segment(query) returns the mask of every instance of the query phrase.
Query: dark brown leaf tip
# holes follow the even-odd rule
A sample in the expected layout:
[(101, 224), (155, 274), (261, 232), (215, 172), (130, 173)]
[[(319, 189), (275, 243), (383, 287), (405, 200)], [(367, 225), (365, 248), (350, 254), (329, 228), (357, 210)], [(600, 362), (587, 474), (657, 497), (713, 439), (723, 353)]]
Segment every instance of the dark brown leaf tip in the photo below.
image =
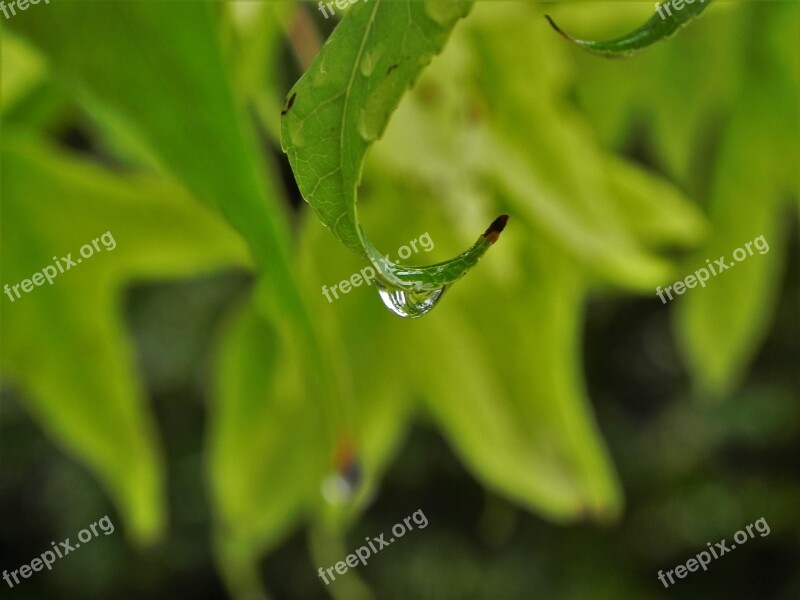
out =
[(509, 216), (505, 214), (496, 218), (483, 234), (483, 237), (488, 238), (493, 245), (496, 242), (501, 232), (505, 229)]

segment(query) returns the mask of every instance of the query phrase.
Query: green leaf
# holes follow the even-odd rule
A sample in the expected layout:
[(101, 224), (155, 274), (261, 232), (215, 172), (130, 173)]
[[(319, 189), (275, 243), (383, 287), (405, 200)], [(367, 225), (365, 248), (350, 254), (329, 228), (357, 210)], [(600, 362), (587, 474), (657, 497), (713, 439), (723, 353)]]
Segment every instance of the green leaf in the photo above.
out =
[(237, 94), (245, 105), (252, 105), (257, 111), (261, 121), (277, 144), (280, 139), (280, 114), (283, 101), (283, 72), (286, 66), (282, 62), (281, 46), (283, 31), (290, 27), (290, 18), (297, 6), (290, 2), (236, 2), (223, 5), (230, 21), (231, 39), (227, 60)]
[(707, 228), (706, 220), (699, 208), (685, 197), (679, 190), (663, 179), (631, 163), (613, 156), (609, 156), (606, 168), (610, 185), (610, 199), (620, 209), (620, 213), (625, 217), (628, 230), (634, 232), (641, 245), (654, 249), (680, 245), (691, 247), (697, 246), (704, 238)]
[[(219, 25), (213, 4), (197, 2), (118, 2), (93, 5), (82, 3), (55, 3), (35, 18), (12, 23), (45, 52), (55, 72), (83, 102), (91, 115), (112, 132), (124, 131), (134, 145), (148, 150), (166, 170), (175, 175), (199, 198), (222, 213), (245, 238), (253, 251), (260, 275), (256, 304), (262, 317), (274, 325), (284, 345), (301, 344), (310, 364), (305, 382), (309, 396), (319, 398), (322, 410), (338, 406), (327, 358), (319, 346), (314, 323), (297, 288), (290, 264), (289, 235), (290, 227), (284, 211), (284, 199), (268, 163), (260, 153), (251, 130), (242, 126), (245, 119), (231, 85), (221, 49)], [(327, 413), (328, 443), (333, 446), (342, 426), (338, 412)], [(89, 38), (103, 52), (93, 52), (85, 42)], [(120, 68), (120, 57), (125, 57), (125, 68)]]
[[(309, 295), (314, 285), (326, 323), (329, 309), (340, 336), (349, 331), (345, 363), (357, 388), (359, 422), (363, 425), (365, 449), (383, 449), (380, 454), (364, 454), (368, 465), (381, 455), (392, 457), (398, 433), (404, 431), (408, 410), (395, 407), (417, 397), (475, 477), (490, 488), (551, 519), (567, 521), (586, 517), (611, 518), (620, 511), (621, 493), (591, 415), (580, 373), (580, 328), (587, 285), (585, 273), (551, 245), (543, 243), (527, 228), (512, 229), (494, 260), (462, 284), (461, 293), (442, 300), (448, 306), (410, 327), (369, 302), (370, 290), (355, 288), (329, 305), (318, 288), (345, 278), (359, 267), (354, 256), (350, 262), (331, 244), (309, 249), (320, 273), (308, 272)], [(407, 172), (391, 174), (366, 172), (364, 217), (379, 234), (404, 242), (428, 230), (435, 244), (431, 256), (443, 254), (460, 243), (449, 218), (444, 218), (435, 196)], [(368, 413), (384, 417), (361, 418)], [(399, 226), (403, 214), (411, 215)]]
[(0, 41), (2, 45), (2, 82), (0, 106), (4, 115), (17, 104), (41, 82), (46, 72), (45, 66), (40, 56), (34, 51), (22, 40), (12, 33), (4, 32)]
[[(773, 86), (765, 81), (756, 92), (751, 91), (739, 98), (737, 110), (723, 140), (712, 186), (709, 210), (713, 227), (708, 243), (684, 263), (686, 275), (722, 257), (729, 268), (710, 278), (704, 288), (697, 287), (676, 298), (678, 336), (696, 383), (705, 390), (718, 394), (727, 393), (740, 381), (764, 338), (773, 315), (784, 262), (787, 233), (782, 214), (782, 198), (787, 191), (775, 176), (775, 165), (771, 150), (774, 140), (780, 139), (781, 131), (792, 126), (784, 118), (791, 113), (775, 109), (782, 104), (780, 96), (770, 96), (770, 91), (782, 89), (779, 84)], [(766, 251), (752, 245), (749, 254), (744, 246), (762, 236)], [(739, 262), (733, 259), (739, 248), (747, 258)]]
[(329, 465), (330, 451), (326, 440), (319, 400), (305, 393), (304, 372), (309, 366), (295, 346), (289, 350), (278, 332), (249, 305), (241, 308), (227, 325), (218, 353), (214, 376), (212, 417), (209, 441), (209, 473), (214, 503), (217, 510), (217, 545), (218, 560), (229, 588), (241, 597), (260, 591), (257, 562), (261, 554), (275, 545), (294, 525), (313, 501), (320, 496), (319, 486)]
[[(530, 19), (531, 7), (519, 4), (494, 5), (480, 4), (463, 27), (456, 32), (442, 57), (425, 72), (417, 89), (399, 108), (387, 130), (385, 142), (374, 150), (375, 166), (391, 174), (399, 169), (424, 182), (444, 200), (444, 208), (452, 219), (467, 223), (478, 220), (482, 206), (489, 206), (496, 197), (504, 199), (501, 209), (534, 226), (535, 236), (544, 237), (602, 277), (617, 284), (648, 292), (671, 274), (671, 266), (663, 258), (646, 251), (627, 226), (626, 219), (611, 196), (616, 192), (607, 164), (609, 159), (580, 115), (562, 101), (572, 78), (565, 62), (566, 50), (547, 43), (544, 24)], [(521, 50), (528, 59), (524, 63), (517, 60)]]
[[(142, 542), (151, 541), (162, 532), (165, 519), (163, 469), (151, 418), (134, 366), (134, 358), (122, 318), (123, 289), (134, 279), (186, 276), (248, 262), (246, 250), (239, 237), (215, 216), (187, 195), (180, 187), (150, 178), (112, 176), (94, 166), (67, 157), (34, 141), (4, 130), (3, 153), (2, 279), (10, 291), (4, 295), (0, 358), (4, 377), (18, 388), (23, 404), (61, 446), (87, 464), (108, 490), (126, 520), (132, 537)], [(43, 284), (16, 298), (13, 287), (45, 269), (56, 272), (53, 257), (81, 259), (80, 248), (94, 239), (101, 250)], [(97, 238), (109, 233), (102, 246)]]
[[(708, 204), (708, 234), (705, 245), (684, 262), (680, 272), (658, 285), (670, 284), (724, 255), (730, 263), (733, 251), (763, 234), (770, 247), (769, 254), (753, 256), (711, 279), (704, 288), (697, 287), (672, 300), (676, 314), (676, 332), (694, 382), (704, 390), (721, 394), (731, 391), (744, 376), (769, 328), (784, 261), (785, 243), (783, 199), (798, 195), (797, 101), (800, 96), (797, 64), (792, 52), (798, 46), (797, 5), (792, 3), (717, 6), (718, 11), (671, 43), (625, 65), (579, 57), (581, 66), (578, 78), (581, 102), (595, 124), (608, 131), (614, 144), (624, 149), (632, 140), (643, 136), (644, 153), (653, 155), (658, 167), (670, 173), (695, 199)], [(609, 97), (617, 115), (612, 126), (608, 123)], [(704, 61), (692, 60), (702, 52)]]
[[(426, 267), (399, 267), (387, 261), (367, 239), (358, 221), (356, 210), (356, 193), (366, 150), (380, 137), (406, 89), (413, 84), (422, 70), (443, 47), (455, 24), (470, 11), (473, 2), (456, 0), (396, 1), (377, 0), (357, 5), (345, 16), (309, 69), (289, 93), (282, 125), (282, 141), (304, 198), (309, 202), (325, 225), (350, 249), (370, 259), (378, 269), (377, 280), (409, 303), (406, 316), (419, 316), (431, 308), (445, 287), (460, 279), (479, 259), (494, 241), (506, 220), (495, 221), (471, 248), (454, 259)], [(404, 313), (397, 303), (397, 313)]]
[[(747, 72), (743, 67), (740, 40), (749, 33), (741, 25), (740, 7), (718, 5), (717, 10), (682, 33), (672, 43), (658, 46), (636, 60), (621, 64), (615, 61), (598, 61), (588, 54), (579, 53), (576, 58), (580, 66), (577, 84), (582, 107), (611, 146), (621, 151), (628, 151), (632, 140), (643, 137), (644, 151), (675, 181), (696, 196), (700, 197), (699, 190), (707, 190), (706, 181), (714, 159), (710, 150), (720, 131), (721, 114), (728, 113), (735, 104), (743, 78)], [(705, 57), (702, 61), (695, 60), (700, 53)]]
[[(351, 399), (349, 409), (352, 414), (350, 435), (357, 450), (363, 484), (352, 506), (342, 511), (329, 511), (323, 504), (319, 517), (329, 528), (336, 529), (352, 520), (379, 488), (381, 474), (393, 457), (408, 425), (412, 403), (412, 396), (404, 371), (397, 363), (396, 347), (405, 337), (408, 323), (395, 318), (374, 301), (372, 282), (362, 283), (337, 299), (330, 294), (331, 303), (321, 291), (322, 285), (333, 286), (364, 269), (363, 261), (327, 233), (313, 214), (307, 213), (300, 235), (302, 250), (297, 268), (313, 310), (323, 325), (322, 335), (333, 352), (339, 382), (344, 396)], [(397, 226), (402, 210), (386, 209), (402, 207), (396, 195), (384, 192), (386, 185), (370, 185), (364, 212), (377, 234), (386, 239), (408, 226)], [(417, 225), (420, 219), (414, 215), (408, 221)]]
[(713, 0), (696, 0), (684, 4), (683, 0), (677, 0), (683, 7), (679, 9), (673, 5), (674, 0), (668, 0), (657, 6), (656, 12), (645, 24), (622, 36), (608, 41), (590, 41), (577, 39), (563, 32), (548, 15), (546, 17), (551, 26), (567, 40), (595, 54), (609, 58), (627, 57), (634, 56), (649, 46), (669, 37), (698, 16), (710, 5)]
[[(56, 3), (32, 19), (14, 19), (8, 24), (28, 37), (47, 56), (57, 76), (81, 99), (99, 123), (124, 128), (139, 146), (151, 149), (165, 167), (177, 175), (198, 197), (222, 212), (249, 241), (260, 264), (270, 265), (273, 278), (291, 289), (286, 262), (288, 235), (276, 202), (266, 203), (267, 188), (255, 141), (245, 132), (223, 62), (214, 18), (209, 4), (176, 2), (134, 3), (125, 2), (90, 5), (83, 3)], [(82, 40), (91, 39), (103, 52), (90, 52)], [(119, 56), (125, 56), (124, 68), (120, 67)]]
[(304, 380), (313, 366), (297, 346), (279, 352), (278, 333), (247, 305), (235, 314), (218, 351), (209, 450), (212, 487), (220, 517), (218, 547), (219, 560), (230, 588), (244, 595), (260, 589), (256, 574), (258, 558), (279, 543), (296, 526), (306, 519), (314, 531), (314, 547), (327, 556), (330, 540), (339, 538), (377, 491), (382, 473), (395, 453), (408, 424), (412, 398), (402, 370), (384, 368), (396, 358), (394, 345), (383, 340), (402, 339), (404, 323), (392, 317), (376, 303), (367, 289), (354, 289), (350, 295), (330, 304), (321, 292), (322, 281), (330, 284), (349, 277), (363, 268), (357, 256), (328, 236), (313, 214), (307, 213), (299, 234), (300, 255), (296, 270), (311, 308), (321, 324), (320, 337), (331, 350), (332, 361), (341, 395), (348, 398), (348, 430), (342, 434), (352, 443), (361, 481), (352, 497), (321, 494), (321, 483), (333, 481), (339, 474), (328, 445), (323, 442), (326, 425), (321, 416), (337, 407), (319, 410), (324, 398), (313, 398), (304, 392)]

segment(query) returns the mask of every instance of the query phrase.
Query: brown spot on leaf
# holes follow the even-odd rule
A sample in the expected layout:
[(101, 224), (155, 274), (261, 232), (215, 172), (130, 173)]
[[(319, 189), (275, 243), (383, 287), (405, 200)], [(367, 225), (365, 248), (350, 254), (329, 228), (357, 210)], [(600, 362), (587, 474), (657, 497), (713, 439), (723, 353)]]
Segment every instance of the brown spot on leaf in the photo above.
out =
[(288, 99), (286, 107), (281, 111), (281, 115), (283, 116), (287, 114), (294, 104), (296, 97), (296, 92)]

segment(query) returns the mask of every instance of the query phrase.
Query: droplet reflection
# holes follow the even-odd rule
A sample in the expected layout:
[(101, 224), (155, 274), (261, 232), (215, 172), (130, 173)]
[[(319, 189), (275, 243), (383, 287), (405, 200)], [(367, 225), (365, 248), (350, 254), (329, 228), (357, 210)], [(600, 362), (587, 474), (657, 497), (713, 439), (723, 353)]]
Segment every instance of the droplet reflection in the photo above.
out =
[(375, 283), (382, 301), (388, 309), (397, 315), (404, 318), (418, 318), (425, 315), (433, 309), (441, 298), (447, 286), (444, 286), (435, 290), (418, 292), (398, 289), (389, 289), (377, 281)]

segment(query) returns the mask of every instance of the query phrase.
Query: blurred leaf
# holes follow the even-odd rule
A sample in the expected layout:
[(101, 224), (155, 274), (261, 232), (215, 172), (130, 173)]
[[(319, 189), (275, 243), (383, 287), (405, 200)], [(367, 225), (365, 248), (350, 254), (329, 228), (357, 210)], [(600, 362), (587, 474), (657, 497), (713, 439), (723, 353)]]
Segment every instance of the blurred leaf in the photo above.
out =
[(2, 57), (1, 66), (2, 70), (0, 98), (0, 105), (4, 114), (16, 104), (38, 84), (42, 81), (46, 69), (41, 57), (16, 35), (7, 31), (2, 34)]
[(610, 199), (620, 210), (626, 221), (627, 229), (636, 235), (638, 242), (646, 247), (655, 249), (672, 245), (696, 246), (703, 240), (707, 226), (704, 215), (694, 204), (690, 203), (680, 191), (663, 179), (613, 155), (607, 158), (606, 169), (610, 186)]
[[(443, 47), (456, 23), (469, 13), (473, 2), (464, 0), (392, 1), (377, 0), (354, 6), (337, 27), (309, 69), (289, 93), (282, 124), (282, 139), (301, 192), (326, 226), (350, 249), (370, 259), (377, 267), (377, 279), (386, 287), (411, 299), (408, 308), (414, 317), (418, 308), (430, 309), (431, 292), (437, 300), (444, 287), (453, 284), (475, 264), (496, 238), (485, 234), (468, 250), (452, 260), (427, 267), (399, 267), (385, 259), (366, 238), (356, 215), (356, 192), (366, 151), (382, 134), (406, 89), (414, 83), (422, 70)], [(502, 231), (504, 220), (489, 227), (494, 232)]]
[[(533, 23), (527, 28), (514, 28), (511, 32), (489, 16), (478, 34), (480, 89), (485, 91), (493, 138), (499, 144), (490, 146), (488, 154), (495, 184), (540, 229), (545, 229), (548, 239), (573, 251), (580, 260), (588, 262), (599, 274), (627, 287), (644, 290), (669, 273), (670, 267), (663, 259), (645, 252), (627, 230), (619, 212), (610, 200), (603, 153), (591, 131), (581, 117), (565, 100), (572, 77), (563, 55), (545, 40), (546, 25)], [(521, 48), (528, 48), (529, 61), (524, 65), (515, 59)]]
[(383, 471), (393, 456), (408, 425), (411, 397), (403, 371), (384, 368), (397, 358), (393, 345), (382, 343), (383, 339), (402, 339), (402, 322), (375, 303), (374, 290), (360, 289), (330, 304), (320, 291), (322, 284), (349, 277), (362, 267), (358, 257), (330, 238), (313, 215), (307, 214), (300, 232), (302, 251), (296, 268), (310, 307), (321, 323), (321, 337), (331, 349), (341, 395), (350, 400), (341, 407), (349, 413), (341, 419), (349, 425), (343, 436), (351, 437), (361, 481), (354, 496), (324, 497), (319, 484), (339, 475), (323, 436), (327, 425), (315, 399), (303, 393), (303, 381), (312, 365), (298, 347), (280, 351), (275, 330), (256, 317), (251, 306), (238, 310), (218, 350), (219, 361), (215, 373), (214, 410), (209, 450), (212, 487), (222, 520), (218, 529), (226, 534), (219, 540), (220, 561), (234, 589), (244, 594), (258, 589), (255, 559), (275, 546), (300, 521), (307, 520), (315, 533), (315, 551), (327, 555), (331, 550), (329, 543), (339, 538), (375, 494)]
[(235, 88), (243, 103), (253, 105), (266, 128), (277, 144), (280, 139), (280, 115), (283, 99), (281, 42), (283, 31), (289, 27), (289, 17), (296, 6), (291, 2), (264, 2), (236, 1), (226, 4), (231, 24), (231, 48), (229, 52), (228, 62)]
[[(339, 529), (353, 520), (379, 488), (382, 474), (394, 456), (409, 424), (413, 401), (411, 390), (397, 350), (397, 345), (405, 340), (408, 323), (387, 312), (376, 298), (376, 291), (372, 282), (351, 287), (350, 292), (328, 301), (321, 291), (322, 285), (331, 286), (348, 279), (364, 268), (362, 260), (330, 236), (313, 214), (307, 214), (300, 235), (302, 251), (298, 267), (310, 305), (322, 324), (322, 334), (331, 348), (336, 348), (335, 357), (342, 394), (351, 399), (348, 408), (352, 415), (350, 433), (358, 450), (358, 459), (363, 483), (353, 506), (334, 509), (321, 504), (319, 514), (322, 523), (332, 529)], [(382, 237), (398, 230), (397, 223), (403, 212), (404, 205), (397, 196), (386, 193), (383, 184), (365, 190), (365, 215), (374, 223), (373, 231)], [(409, 224), (418, 225), (420, 219), (416, 216), (408, 218)], [(385, 210), (391, 203), (401, 210)]]
[[(738, 85), (743, 74), (739, 47), (743, 32), (736, 8), (718, 2), (703, 20), (694, 23), (669, 44), (661, 45), (632, 61), (599, 61), (588, 55), (575, 55), (581, 71), (576, 80), (581, 106), (604, 141), (619, 150), (629, 150), (630, 143), (637, 142), (642, 132), (649, 134), (647, 141), (663, 169), (674, 179), (685, 186), (692, 178), (709, 172), (712, 157), (710, 150), (722, 124), (720, 119), (736, 101)], [(569, 10), (570, 17), (574, 18), (574, 10)]]
[(67, 157), (40, 144), (5, 131), (3, 150), (2, 280), (11, 287), (53, 263), (53, 257), (71, 256), (80, 263), (79, 248), (110, 231), (108, 249), (55, 277), (52, 283), (12, 301), (3, 296), (2, 364), (4, 376), (19, 387), (23, 401), (36, 419), (65, 447), (96, 471), (127, 521), (132, 535), (141, 541), (150, 541), (161, 533), (165, 522), (161, 459), (134, 366), (134, 358), (121, 317), (121, 289), (136, 278), (188, 276), (235, 264), (247, 264), (247, 253), (238, 236), (176, 186), (148, 178), (112, 176), (94, 166)]
[(518, 257), (523, 272), (517, 281), (483, 281), (454, 302), (453, 318), (440, 318), (426, 335), (425, 353), (417, 357), (416, 368), (423, 378), (419, 389), (444, 431), (471, 470), (488, 486), (555, 520), (572, 520), (586, 517), (613, 518), (621, 511), (621, 493), (587, 408), (579, 369), (582, 309), (585, 285), (578, 269), (546, 244), (533, 242), (526, 253)]
[[(579, 373), (580, 325), (586, 283), (576, 264), (546, 244), (534, 240), (529, 227), (512, 230), (488, 268), (470, 277), (459, 294), (443, 300), (443, 309), (412, 325), (392, 318), (371, 301), (373, 290), (355, 289), (333, 302), (342, 332), (347, 332), (348, 361), (357, 392), (359, 414), (384, 412), (389, 439), (404, 420), (403, 411), (391, 407), (406, 397), (420, 398), (466, 465), (482, 483), (528, 508), (556, 520), (575, 520), (589, 515), (610, 518), (620, 512), (620, 494), (608, 460), (588, 412)], [(407, 172), (389, 176), (381, 170), (367, 170), (365, 181), (365, 216), (374, 231), (386, 238), (428, 227), (438, 256), (461, 243), (449, 220), (437, 212), (434, 197)], [(311, 251), (327, 268), (316, 279), (317, 287), (348, 275), (331, 251)], [(376, 421), (360, 420), (367, 435), (378, 437)], [(403, 214), (410, 215), (397, 235), (398, 222)], [(350, 267), (358, 269), (355, 256)], [(328, 305), (319, 291), (320, 303)]]
[(209, 469), (212, 493), (218, 510), (218, 558), (230, 588), (242, 596), (259, 591), (257, 559), (291, 529), (312, 500), (319, 496), (319, 485), (329, 465), (329, 449), (325, 439), (321, 413), (315, 399), (304, 393), (302, 362), (296, 352), (287, 352), (278, 333), (249, 306), (240, 310), (229, 324), (219, 349), (215, 374), (211, 432), (209, 440)]
[[(150, 148), (167, 168), (177, 174), (198, 197), (220, 210), (249, 241), (260, 264), (271, 267), (271, 276), (281, 288), (293, 289), (285, 262), (288, 235), (276, 201), (265, 203), (266, 189), (255, 141), (244, 132), (221, 56), (215, 23), (210, 6), (203, 2), (113, 3), (91, 4), (79, 2), (55, 4), (32, 19), (16, 19), (9, 24), (32, 40), (47, 56), (57, 76), (69, 86), (102, 124), (112, 123), (115, 131), (125, 130), (137, 147)], [(103, 52), (86, 52), (85, 39), (91, 39)], [(125, 68), (120, 68), (120, 57), (125, 56)]]
[[(415, 94), (399, 108), (382, 144), (376, 146), (375, 157), (391, 170), (401, 168), (422, 178), (446, 200), (451, 218), (473, 222), (482, 204), (488, 204), (492, 196), (499, 193), (507, 204), (503, 208), (536, 227), (537, 234), (554, 243), (601, 276), (617, 284), (649, 292), (670, 275), (671, 267), (667, 261), (646, 251), (628, 228), (625, 215), (610, 195), (617, 192), (619, 176), (612, 181), (606, 165), (609, 159), (580, 115), (564, 102), (572, 76), (566, 63), (566, 51), (543, 41), (546, 25), (524, 25), (530, 18), (530, 6), (479, 5), (464, 27), (457, 31), (443, 56), (426, 71)], [(524, 64), (515, 59), (523, 47), (528, 58)], [(662, 195), (664, 191), (654, 188), (648, 191)]]
[(781, 3), (769, 6), (757, 4), (717, 5), (704, 20), (685, 32), (668, 47), (662, 46), (633, 62), (611, 63), (582, 59), (578, 93), (585, 109), (613, 145), (622, 146), (643, 126), (659, 164), (700, 200), (708, 196), (709, 235), (706, 245), (684, 262), (683, 277), (723, 255), (730, 264), (733, 251), (763, 234), (771, 249), (767, 255), (756, 255), (708, 282), (705, 289), (697, 288), (676, 300), (678, 336), (695, 381), (707, 391), (722, 393), (732, 390), (757, 352), (772, 319), (785, 249), (784, 200), (798, 193), (798, 146), (797, 103), (800, 93), (797, 52), (798, 38), (796, 3)]
[[(764, 103), (762, 97), (766, 90), (763, 86), (757, 95), (749, 93), (739, 100), (739, 107), (724, 137), (711, 190), (710, 216), (714, 227), (708, 243), (686, 263), (686, 274), (705, 266), (705, 259), (715, 260), (723, 256), (728, 268), (709, 280), (705, 287), (693, 289), (683, 297), (676, 297), (680, 338), (693, 376), (699, 385), (712, 392), (725, 393), (739, 382), (760, 345), (771, 321), (778, 295), (776, 288), (780, 283), (787, 233), (782, 224), (782, 190), (774, 176), (774, 165), (769, 149), (775, 137), (773, 128), (785, 127), (780, 114)], [(733, 261), (733, 253), (761, 236), (769, 250), (751, 247), (752, 254), (741, 262)]]
[[(282, 196), (262, 175), (265, 171), (254, 140), (242, 126), (242, 116), (235, 103), (222, 58), (212, 7), (205, 3), (156, 3), (56, 4), (38, 18), (14, 21), (13, 26), (19, 28), (45, 52), (56, 72), (89, 107), (90, 113), (117, 133), (123, 132), (131, 146), (149, 150), (199, 197), (222, 212), (250, 243), (257, 261), (270, 283), (261, 287), (262, 309), (279, 319), (286, 318), (295, 323), (308, 345), (309, 352), (321, 361), (311, 326), (289, 268), (288, 227), (280, 204)], [(106, 51), (88, 54), (82, 39), (91, 39)], [(118, 56), (126, 56), (126, 69), (119, 69)], [(315, 371), (324, 382), (324, 367)]]
[[(194, 2), (116, 3), (56, 3), (38, 18), (14, 24), (39, 45), (48, 56), (57, 74), (82, 98), (90, 113), (114, 133), (122, 132), (129, 146), (146, 149), (200, 198), (223, 213), (251, 245), (261, 275), (254, 303), (265, 327), (275, 331), (281, 353), (296, 348), (306, 359), (301, 397), (312, 398), (325, 423), (324, 438), (330, 456), (340, 432), (346, 427), (327, 353), (320, 348), (313, 318), (308, 314), (290, 268), (289, 225), (284, 212), (284, 197), (268, 164), (260, 154), (251, 129), (243, 128), (244, 114), (232, 88), (222, 55), (217, 8), (210, 3)], [(226, 528), (218, 532), (221, 552), (242, 557), (255, 550), (253, 544), (238, 546), (236, 540), (225, 540)], [(261, 466), (267, 469), (273, 456), (252, 456), (252, 489), (261, 483)], [(244, 514), (221, 506), (231, 532), (230, 518)], [(273, 431), (263, 419), (255, 423), (265, 429), (259, 434), (269, 438)], [(85, 39), (89, 39), (104, 52), (87, 53)], [(235, 573), (228, 573), (228, 582), (235, 587), (247, 586), (249, 581), (234, 582)], [(218, 441), (220, 449), (235, 444), (235, 440)], [(258, 556), (250, 555), (244, 563), (252, 565)], [(217, 490), (216, 499), (226, 499), (225, 491)], [(120, 57), (125, 57), (125, 69), (120, 68)], [(256, 531), (252, 537), (265, 536), (264, 531)]]

